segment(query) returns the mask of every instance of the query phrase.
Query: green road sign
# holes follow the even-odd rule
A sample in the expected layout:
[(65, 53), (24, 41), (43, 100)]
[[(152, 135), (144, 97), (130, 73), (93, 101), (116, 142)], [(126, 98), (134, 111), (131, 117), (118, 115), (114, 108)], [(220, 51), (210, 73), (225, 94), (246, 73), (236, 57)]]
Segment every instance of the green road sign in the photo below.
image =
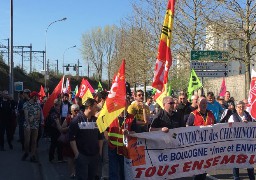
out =
[(198, 62), (198, 60), (203, 61), (228, 61), (228, 52), (222, 51), (193, 51), (195, 50), (191, 51), (191, 61), (197, 60)]

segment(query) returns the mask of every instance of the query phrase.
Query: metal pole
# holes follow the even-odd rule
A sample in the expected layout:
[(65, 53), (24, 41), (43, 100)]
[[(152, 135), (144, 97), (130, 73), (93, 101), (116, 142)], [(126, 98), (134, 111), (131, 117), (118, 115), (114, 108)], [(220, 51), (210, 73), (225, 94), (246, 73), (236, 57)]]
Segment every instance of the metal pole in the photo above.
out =
[(72, 49), (70, 48), (75, 48), (77, 46), (75, 45), (73, 46), (72, 46), (66, 49), (65, 50), (63, 54), (63, 64), (62, 62), (63, 68), (63, 76), (64, 74), (64, 65), (65, 67), (64, 62), (64, 56), (67, 50)]
[(7, 38), (8, 44), (8, 66), (10, 66), (10, 51), (9, 38)]
[(58, 59), (56, 60), (57, 62), (56, 73), (58, 76)]
[(13, 83), (14, 85), (13, 78), (14, 80), (13, 74), (14, 76), (13, 71), (13, 64), (14, 66), (13, 61), (13, 0), (10, 0), (10, 58), (9, 75), (9, 92), (10, 96), (14, 97), (13, 96), (14, 94)]
[(49, 27), (53, 24), (57, 22), (64, 21), (68, 18), (65, 17), (64, 18), (51, 22), (47, 27), (45, 31), (45, 49), (44, 64), (44, 68), (45, 74), (44, 75), (45, 83), (45, 87), (46, 89), (47, 74), (48, 74), (46, 69), (47, 69), (46, 65), (47, 66), (46, 58), (47, 60), (47, 34)]
[(24, 67), (24, 63), (23, 65), (24, 61), (23, 48), (22, 46), (22, 56), (21, 54), (22, 58), (22, 67), (21, 65), (22, 72), (24, 69), (23, 70)]
[(78, 77), (79, 75), (79, 65), (80, 67), (79, 62), (79, 58), (78, 61), (78, 65), (76, 70), (77, 72), (76, 73)]
[(30, 74), (32, 71), (32, 44), (30, 44)]

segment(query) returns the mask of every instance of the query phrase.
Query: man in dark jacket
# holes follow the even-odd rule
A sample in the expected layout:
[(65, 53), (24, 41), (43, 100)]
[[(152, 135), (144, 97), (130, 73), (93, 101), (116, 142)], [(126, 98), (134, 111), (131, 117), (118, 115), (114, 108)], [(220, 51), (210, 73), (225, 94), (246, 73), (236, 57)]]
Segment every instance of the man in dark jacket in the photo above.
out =
[(184, 123), (182, 117), (178, 113), (174, 111), (174, 101), (172, 97), (171, 96), (167, 96), (163, 98), (163, 103), (164, 109), (159, 111), (154, 118), (151, 125), (150, 130), (151, 131), (156, 131), (161, 130), (164, 132), (168, 132), (170, 128), (171, 129), (176, 128), (184, 126)]
[(75, 156), (76, 174), (78, 180), (89, 179), (94, 179), (96, 175), (98, 168), (99, 156), (103, 155), (102, 154), (102, 150), (103, 138), (102, 134), (100, 134), (99, 130), (96, 126), (96, 119), (95, 114), (97, 110), (97, 101), (91, 98), (88, 98), (85, 103), (85, 110), (83, 114), (82, 113), (75, 117), (71, 122), (69, 128), (69, 132), (70, 144)]

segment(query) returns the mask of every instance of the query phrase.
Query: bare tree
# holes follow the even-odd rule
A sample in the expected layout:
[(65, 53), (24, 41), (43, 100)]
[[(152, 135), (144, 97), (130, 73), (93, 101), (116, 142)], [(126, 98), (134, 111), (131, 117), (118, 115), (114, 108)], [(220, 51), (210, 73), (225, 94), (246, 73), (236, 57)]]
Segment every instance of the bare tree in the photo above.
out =
[(220, 1), (221, 9), (215, 21), (216, 26), (220, 32), (225, 36), (228, 41), (228, 47), (231, 60), (239, 61), (245, 63), (245, 92), (249, 92), (251, 75), (250, 74), (251, 67), (251, 63), (255, 62), (256, 48), (256, 6), (256, 2), (253, 0), (247, 0), (243, 1), (235, 0), (224, 0)]
[(111, 59), (114, 52), (115, 43), (116, 31), (116, 27), (114, 26), (107, 26), (103, 28), (105, 29), (100, 28), (96, 28), (82, 35), (82, 42), (83, 46), (82, 53), (85, 60), (92, 64), (96, 71), (97, 80), (101, 81), (102, 79), (103, 68), (105, 68), (107, 72), (108, 76), (109, 79), (110, 77), (110, 71), (112, 71), (110, 64)]

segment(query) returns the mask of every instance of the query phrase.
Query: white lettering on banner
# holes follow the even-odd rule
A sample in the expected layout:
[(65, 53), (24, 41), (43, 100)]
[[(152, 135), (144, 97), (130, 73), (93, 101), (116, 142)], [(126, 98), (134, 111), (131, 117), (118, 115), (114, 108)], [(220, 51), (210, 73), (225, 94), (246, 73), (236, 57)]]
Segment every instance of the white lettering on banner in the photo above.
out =
[[(153, 180), (172, 179), (190, 176), (209, 172), (215, 169), (220, 169), (227, 168), (231, 169), (235, 167), (240, 168), (251, 168), (256, 167), (256, 124), (252, 122), (248, 123), (218, 124), (212, 126), (202, 127), (189, 127), (172, 129), (169, 133), (157, 132), (152, 132), (136, 134), (132, 134), (133, 139), (132, 144), (129, 143), (130, 139), (128, 137), (128, 152), (129, 156), (125, 158), (125, 170), (126, 179), (151, 179)], [(165, 140), (169, 137), (169, 141)]]

